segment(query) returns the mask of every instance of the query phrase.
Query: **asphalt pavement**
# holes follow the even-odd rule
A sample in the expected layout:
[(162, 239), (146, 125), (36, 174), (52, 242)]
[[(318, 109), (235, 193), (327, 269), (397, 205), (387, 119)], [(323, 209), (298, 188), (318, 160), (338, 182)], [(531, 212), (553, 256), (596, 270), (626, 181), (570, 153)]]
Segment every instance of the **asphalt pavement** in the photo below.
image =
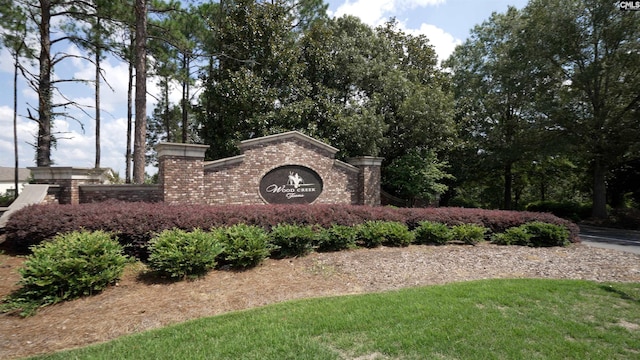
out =
[(594, 226), (580, 225), (580, 238), (583, 244), (589, 246), (612, 249), (639, 254), (640, 254), (640, 231), (595, 227)]

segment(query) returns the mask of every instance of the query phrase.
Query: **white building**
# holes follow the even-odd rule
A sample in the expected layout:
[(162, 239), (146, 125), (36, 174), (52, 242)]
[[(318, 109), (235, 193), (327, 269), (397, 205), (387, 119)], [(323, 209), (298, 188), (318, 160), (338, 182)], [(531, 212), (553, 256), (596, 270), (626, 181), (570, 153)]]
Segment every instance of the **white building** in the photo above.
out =
[[(16, 168), (10, 167), (0, 167), (0, 195), (4, 195), (8, 191), (12, 193), (15, 191), (15, 186), (14, 169)], [(31, 176), (31, 171), (26, 168), (18, 168), (18, 186), (20, 190), (22, 189), (25, 184), (27, 184)]]

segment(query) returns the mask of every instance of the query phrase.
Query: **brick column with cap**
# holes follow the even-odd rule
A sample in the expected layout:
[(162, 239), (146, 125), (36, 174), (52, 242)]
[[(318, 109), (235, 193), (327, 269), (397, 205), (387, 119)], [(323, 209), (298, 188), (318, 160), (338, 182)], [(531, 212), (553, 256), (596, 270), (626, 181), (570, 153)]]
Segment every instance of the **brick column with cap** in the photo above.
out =
[(360, 170), (358, 185), (358, 203), (362, 205), (377, 206), (381, 204), (380, 192), (381, 186), (381, 165), (384, 158), (376, 157), (364, 156), (347, 159), (348, 163), (359, 168)]
[(207, 145), (172, 143), (161, 143), (156, 146), (159, 160), (159, 172), (158, 174), (159, 182), (163, 195), (164, 202), (171, 204), (181, 203), (182, 204), (204, 204), (204, 155), (209, 146)]
[(101, 184), (105, 182), (107, 177), (111, 170), (107, 168), (88, 168), (66, 167), (29, 167), (33, 177), (33, 183), (38, 184), (54, 184), (59, 185), (57, 199), (60, 204), (80, 204), (80, 199), (79, 186), (85, 184)]

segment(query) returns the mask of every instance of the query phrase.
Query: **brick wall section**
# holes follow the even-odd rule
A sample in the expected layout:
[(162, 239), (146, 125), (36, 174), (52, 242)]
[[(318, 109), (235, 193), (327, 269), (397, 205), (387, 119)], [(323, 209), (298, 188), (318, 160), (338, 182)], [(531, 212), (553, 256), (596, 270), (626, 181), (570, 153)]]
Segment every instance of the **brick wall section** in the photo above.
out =
[(163, 199), (162, 191), (159, 185), (79, 185), (80, 202), (84, 203), (101, 202), (109, 200), (116, 200), (128, 202), (161, 202)]
[(378, 166), (368, 166), (363, 168), (361, 173), (363, 178), (362, 190), (363, 192), (363, 200), (362, 204), (367, 205), (375, 206), (379, 206), (381, 202), (380, 195), (380, 190), (381, 168)]
[(55, 184), (60, 186), (56, 197), (59, 204), (80, 204), (80, 197), (79, 186), (83, 184), (99, 184), (103, 182), (107, 173), (107, 169), (80, 168), (64, 167), (39, 167), (35, 168), (29, 168), (32, 172), (34, 178), (33, 183), (38, 184)]
[(364, 205), (377, 206), (381, 205), (381, 198), (380, 194), (381, 182), (381, 166), (383, 158), (373, 157), (358, 157), (349, 159), (347, 161), (360, 169), (358, 180), (358, 203)]
[(61, 189), (60, 186), (54, 185), (49, 187), (47, 194), (44, 199), (43, 198), (42, 204), (60, 204), (59, 197)]
[(167, 156), (163, 159), (162, 168), (163, 181), (161, 185), (164, 201), (168, 203), (197, 204), (203, 203), (203, 160), (184, 157)]
[(79, 181), (70, 179), (51, 179), (49, 180), (39, 179), (32, 182), (35, 184), (54, 184), (59, 186), (59, 189), (55, 195), (55, 200), (51, 199), (47, 201), (54, 201), (60, 204), (79, 204), (79, 195), (77, 187)]
[(323, 181), (323, 193), (313, 202), (317, 204), (328, 203), (357, 204), (357, 181), (358, 171), (356, 167), (334, 160), (335, 151), (328, 147), (320, 147), (300, 136), (276, 138), (267, 142), (249, 142), (240, 147), (244, 154), (228, 161), (212, 162), (205, 166), (204, 181), (204, 193), (208, 204), (265, 204), (259, 193), (259, 184), (262, 177), (272, 169), (286, 165), (301, 165), (310, 168), (320, 175)]
[(110, 199), (151, 202), (162, 201), (172, 204), (265, 204), (259, 192), (260, 180), (270, 171), (281, 166), (290, 165), (304, 166), (314, 170), (323, 180), (323, 191), (313, 203), (320, 204), (347, 204), (380, 205), (380, 170), (381, 158), (365, 157), (352, 159), (347, 163), (334, 159), (337, 149), (298, 132), (291, 132), (243, 141), (240, 145), (243, 155), (211, 162), (204, 162), (204, 154), (208, 147), (204, 145), (165, 143), (157, 145), (159, 164), (159, 186), (127, 185), (89, 185), (103, 183), (107, 169), (57, 168), (31, 168), (36, 183), (57, 184), (58, 188), (44, 200), (50, 203), (73, 204), (104, 201)]
[(163, 201), (170, 204), (202, 204), (206, 203), (203, 192), (204, 166), (204, 153), (209, 146), (188, 144), (166, 143), (161, 143), (157, 147), (159, 162), (159, 168), (160, 188), (163, 194)]
[[(70, 179), (61, 180), (61, 179), (57, 179), (53, 182), (49, 182), (61, 186), (57, 196), (59, 204), (76, 204), (80, 202), (77, 196), (77, 189), (74, 191), (73, 187), (74, 183), (77, 184), (77, 182)], [(74, 198), (73, 194), (76, 194), (76, 197)]]

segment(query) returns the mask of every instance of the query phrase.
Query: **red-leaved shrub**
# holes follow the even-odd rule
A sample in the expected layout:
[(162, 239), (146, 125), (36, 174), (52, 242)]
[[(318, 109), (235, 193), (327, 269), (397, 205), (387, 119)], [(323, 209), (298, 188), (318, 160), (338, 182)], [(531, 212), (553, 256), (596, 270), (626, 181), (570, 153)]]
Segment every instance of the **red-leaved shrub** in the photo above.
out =
[(256, 225), (268, 230), (280, 223), (304, 225), (317, 225), (326, 228), (336, 225), (351, 226), (374, 220), (395, 221), (405, 223), (411, 231), (422, 221), (440, 222), (452, 226), (463, 224), (475, 224), (485, 226), (493, 233), (500, 233), (509, 228), (533, 221), (539, 221), (568, 227), (572, 241), (577, 243), (579, 229), (575, 224), (547, 213), (523, 212), (458, 208), (402, 208), (343, 205), (237, 205), (212, 206), (200, 205), (171, 205), (160, 203), (136, 203), (109, 201), (108, 202), (74, 205), (40, 205), (30, 206), (13, 213), (6, 226), (6, 242), (17, 251), (25, 251), (31, 246), (52, 238), (56, 235), (83, 229), (88, 230), (101, 230), (113, 233), (126, 246), (130, 254), (144, 258), (148, 241), (156, 234), (164, 230), (175, 229), (192, 230), (198, 228), (202, 229), (239, 224)]

